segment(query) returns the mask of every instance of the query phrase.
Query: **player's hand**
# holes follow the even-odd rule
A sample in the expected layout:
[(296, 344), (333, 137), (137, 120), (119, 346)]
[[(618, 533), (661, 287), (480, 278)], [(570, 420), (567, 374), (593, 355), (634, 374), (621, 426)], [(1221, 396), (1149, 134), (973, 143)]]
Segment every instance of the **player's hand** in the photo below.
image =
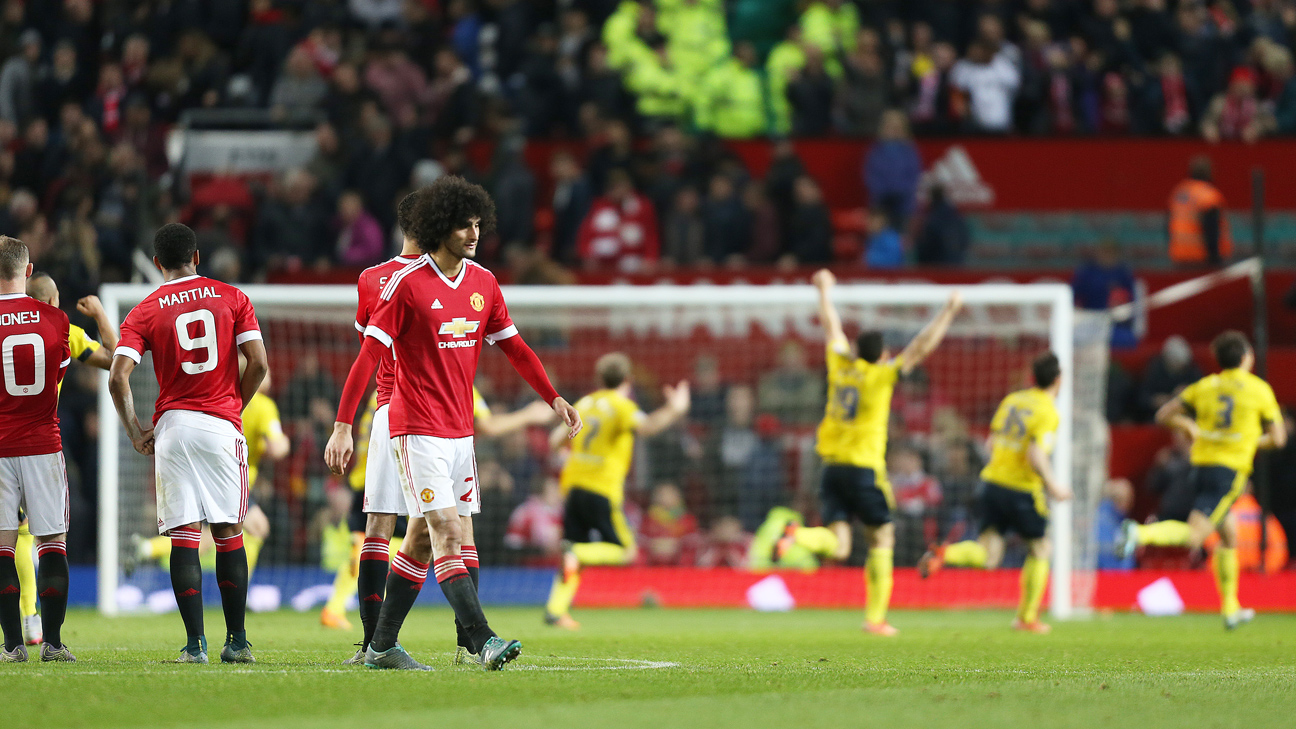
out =
[(541, 401), (537, 400), (527, 405), (523, 410), (527, 423), (538, 426), (546, 426), (552, 423), (555, 418), (555, 411), (552, 407)]
[(138, 438), (132, 438), (132, 444), (136, 451), (143, 455), (153, 455), (154, 451), (155, 440), (153, 427), (148, 429), (142, 430)]
[(958, 312), (962, 307), (964, 302), (960, 291), (956, 289), (951, 293), (946, 305), (948, 309), (954, 312)]
[(667, 385), (663, 389), (666, 402), (676, 413), (683, 414), (688, 412), (691, 404), (691, 399), (689, 383), (685, 380), (680, 382), (674, 387)]
[(574, 438), (581, 430), (583, 426), (580, 416), (576, 409), (572, 406), (562, 397), (558, 397), (553, 402), (552, 407), (553, 411), (557, 413), (563, 422), (569, 429), (568, 438)]
[(334, 431), (330, 437), (325, 450), (325, 460), (331, 472), (336, 475), (342, 475), (350, 462), (353, 451), (353, 442), (351, 425), (343, 423), (335, 423)]
[(78, 300), (76, 306), (77, 311), (93, 319), (97, 319), (101, 316), (106, 316), (106, 312), (99, 298), (94, 295), (89, 295)]
[(833, 273), (827, 269), (820, 269), (813, 274), (812, 278), (812, 282), (819, 290), (825, 290), (832, 287), (836, 283), (836, 279)]
[(1057, 484), (1052, 484), (1049, 488), (1049, 494), (1052, 499), (1057, 502), (1064, 502), (1070, 500), (1074, 494), (1068, 486)]

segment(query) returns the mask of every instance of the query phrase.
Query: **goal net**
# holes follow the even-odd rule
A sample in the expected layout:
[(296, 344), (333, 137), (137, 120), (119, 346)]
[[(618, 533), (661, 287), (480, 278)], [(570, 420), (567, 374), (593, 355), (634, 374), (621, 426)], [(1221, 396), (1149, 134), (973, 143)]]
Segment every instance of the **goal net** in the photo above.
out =
[[(824, 345), (811, 286), (505, 287), (505, 297), (522, 335), (540, 356), (559, 390), (572, 402), (595, 388), (594, 361), (612, 350), (630, 355), (637, 402), (647, 412), (661, 405), (663, 385), (689, 380), (693, 405), (687, 419), (658, 436), (638, 440), (626, 491), (626, 512), (640, 546), (633, 566), (589, 571), (576, 604), (746, 605), (748, 588), (769, 573), (778, 574), (800, 606), (862, 606), (865, 541), (857, 532), (853, 554), (843, 563), (829, 565), (796, 551), (771, 564), (772, 537), (788, 518), (819, 525), (819, 463), (813, 433), (824, 411)], [(1106, 474), (1106, 426), (1102, 418), (1107, 360), (1105, 319), (1077, 319), (1069, 288), (1061, 284), (986, 284), (959, 287), (968, 303), (937, 352), (897, 385), (892, 408), (888, 469), (896, 498), (896, 607), (1012, 606), (1017, 600), (1016, 571), (951, 570), (921, 582), (912, 568), (928, 544), (978, 534), (977, 474), (985, 459), (989, 421), (1004, 394), (1027, 385), (1031, 358), (1051, 348), (1063, 361), (1064, 386), (1057, 404), (1062, 417), (1054, 459), (1058, 473), (1069, 474), (1076, 500), (1053, 506), (1054, 569), (1050, 605), (1063, 618), (1089, 607), (1096, 559), (1092, 521)], [(252, 577), (250, 607), (315, 609), (330, 593), (336, 568), (351, 558), (346, 522), (352, 483), (329, 475), (322, 456), (343, 381), (357, 351), (354, 286), (245, 286), (260, 319), (271, 367), (270, 395), (277, 402), (292, 451), (278, 462), (263, 461), (251, 493), (270, 527)], [(483, 509), (474, 526), (483, 566), (482, 599), (488, 603), (541, 604), (546, 596), (561, 540), (561, 500), (556, 477), (563, 455), (548, 452), (547, 428), (536, 427), (477, 442)], [(150, 543), (157, 536), (151, 460), (135, 453), (119, 424), (104, 383), (101, 395), (100, 609), (106, 613), (171, 609), (165, 542)], [(833, 292), (849, 335), (865, 328), (882, 330), (890, 351), (897, 352), (932, 318), (952, 286), (845, 284)], [(500, 353), (486, 346), (476, 384), (495, 413), (511, 412), (536, 398)], [(102, 291), (109, 314), (120, 321), (152, 287), (113, 284)], [(157, 388), (147, 356), (131, 379), (141, 417), (151, 416)], [(1004, 567), (1016, 567), (1024, 556), (1023, 545), (1010, 540)], [(439, 590), (424, 590), (426, 600), (440, 600)], [(220, 597), (209, 577), (208, 599)]]

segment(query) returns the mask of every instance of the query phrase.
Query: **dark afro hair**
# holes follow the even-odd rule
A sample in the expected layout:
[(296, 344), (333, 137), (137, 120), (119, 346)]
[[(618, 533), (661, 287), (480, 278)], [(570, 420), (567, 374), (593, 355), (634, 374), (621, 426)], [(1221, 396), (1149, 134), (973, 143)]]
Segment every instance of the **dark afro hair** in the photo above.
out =
[(406, 235), (415, 241), (419, 248), (426, 253), (436, 252), (455, 231), (468, 227), (472, 218), (479, 218), (480, 229), (484, 233), (494, 228), (496, 217), (495, 205), (485, 189), (458, 176), (447, 175), (440, 178), (430, 185), (418, 190), (409, 227), (403, 229)]
[(197, 242), (195, 232), (183, 224), (172, 223), (163, 226), (156, 232), (153, 243), (155, 254), (160, 265), (167, 270), (178, 270), (191, 263), (194, 254), (197, 250)]
[(1046, 389), (1052, 386), (1057, 380), (1061, 373), (1059, 358), (1052, 352), (1046, 352), (1036, 357), (1032, 364), (1032, 374), (1037, 388)]
[(857, 355), (862, 359), (870, 363), (876, 363), (881, 358), (884, 347), (883, 334), (879, 331), (866, 331), (859, 334), (856, 341)]
[(1211, 345), (1212, 351), (1218, 364), (1221, 369), (1233, 369), (1241, 366), (1243, 360), (1250, 347), (1245, 335), (1234, 329), (1221, 334), (1214, 339)]

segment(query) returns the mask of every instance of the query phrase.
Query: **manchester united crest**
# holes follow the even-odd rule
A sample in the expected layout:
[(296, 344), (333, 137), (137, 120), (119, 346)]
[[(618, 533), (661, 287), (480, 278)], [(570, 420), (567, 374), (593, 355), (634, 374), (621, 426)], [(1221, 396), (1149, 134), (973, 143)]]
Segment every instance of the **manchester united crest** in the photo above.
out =
[(470, 297), (469, 302), (475, 311), (481, 312), (484, 307), (484, 297), (480, 293), (474, 292)]
[(427, 503), (431, 503), (434, 499), (434, 492), (430, 489), (426, 488), (422, 490), (420, 495), (423, 502)]

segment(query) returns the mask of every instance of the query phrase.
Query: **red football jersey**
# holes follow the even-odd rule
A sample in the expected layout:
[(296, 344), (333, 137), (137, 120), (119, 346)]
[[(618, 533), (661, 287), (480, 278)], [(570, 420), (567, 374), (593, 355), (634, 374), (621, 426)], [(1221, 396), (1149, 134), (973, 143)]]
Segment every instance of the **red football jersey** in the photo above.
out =
[(380, 296), (380, 302), (365, 332), (394, 350), (396, 362), (395, 385), (389, 412), (390, 435), (426, 435), (447, 438), (471, 436), (474, 432), (472, 387), (483, 340), (491, 343), (517, 335), (495, 277), (482, 267), (467, 260), (455, 280), (448, 279), (427, 255), (392, 275)]
[(0, 396), (0, 457), (36, 456), (59, 452), (62, 447), (57, 414), (58, 388), (70, 360), (68, 315), (59, 309), (21, 294), (0, 294), (0, 357), (4, 389)]
[[(398, 256), (385, 262), (371, 267), (363, 271), (358, 280), (358, 305), (355, 326), (362, 339), (365, 331), (379, 302), (379, 295), (393, 273), (419, 258), (415, 256)], [(390, 403), (395, 375), (395, 361), (394, 357), (384, 357), (379, 364), (376, 379), (376, 387), (377, 403), (379, 407)]]
[(164, 283), (131, 311), (122, 325), (120, 342), (114, 354), (126, 356), (139, 363), (144, 353), (151, 351), (159, 390), (153, 421), (169, 410), (188, 410), (228, 420), (242, 430), (238, 346), (262, 337), (252, 304), (241, 290), (219, 281), (195, 275)]

